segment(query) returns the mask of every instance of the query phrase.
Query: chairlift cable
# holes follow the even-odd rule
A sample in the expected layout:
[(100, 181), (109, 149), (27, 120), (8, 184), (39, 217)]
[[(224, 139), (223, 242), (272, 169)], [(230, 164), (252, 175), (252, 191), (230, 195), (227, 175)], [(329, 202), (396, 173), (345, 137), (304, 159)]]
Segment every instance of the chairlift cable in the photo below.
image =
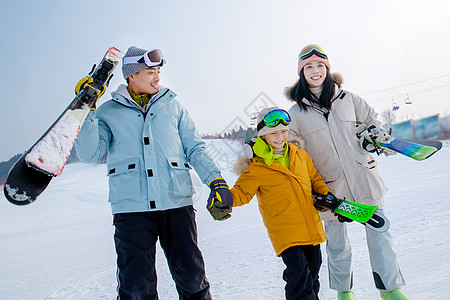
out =
[[(431, 91), (443, 88), (448, 87), (450, 86), (450, 84), (445, 84), (443, 85), (442, 85), (434, 87), (416, 91), (412, 92), (408, 92), (409, 95), (414, 95)], [(389, 100), (393, 98), (403, 97), (405, 93), (400, 93), (402, 94), (393, 95), (385, 97), (372, 100), (366, 100), (370, 103), (373, 103), (384, 102)]]
[(412, 85), (429, 81), (439, 79), (445, 77), (450, 76), (450, 74), (447, 74), (439, 76), (436, 77), (423, 80), (415, 82), (410, 83), (403, 85), (398, 86), (384, 89), (371, 92), (363, 94), (360, 95), (362, 96), (366, 96), (368, 95), (377, 93), (391, 90), (395, 89)]

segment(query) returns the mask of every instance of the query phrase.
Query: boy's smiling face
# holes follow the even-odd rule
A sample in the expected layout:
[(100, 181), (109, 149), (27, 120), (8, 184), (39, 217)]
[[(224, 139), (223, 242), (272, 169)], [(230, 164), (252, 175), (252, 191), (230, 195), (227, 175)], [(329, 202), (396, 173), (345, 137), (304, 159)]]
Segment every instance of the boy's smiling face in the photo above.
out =
[(276, 131), (268, 133), (261, 137), (266, 141), (267, 145), (268, 143), (272, 148), (277, 149), (283, 149), (286, 142), (287, 142), (289, 129), (281, 129)]

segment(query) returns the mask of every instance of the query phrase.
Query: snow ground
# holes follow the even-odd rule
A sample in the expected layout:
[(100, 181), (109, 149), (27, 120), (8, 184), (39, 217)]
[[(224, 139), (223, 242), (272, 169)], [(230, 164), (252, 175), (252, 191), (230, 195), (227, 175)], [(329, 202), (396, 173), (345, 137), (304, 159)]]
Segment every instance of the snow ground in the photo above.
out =
[[(48, 188), (35, 203), (24, 207), (13, 206), (0, 195), (0, 299), (114, 299), (116, 285), (112, 217), (107, 199), (106, 165), (73, 164), (67, 166), (62, 175), (54, 179)], [(450, 144), (447, 143), (442, 150), (427, 160), (419, 162), (399, 155), (379, 158), (380, 172), (389, 189), (385, 211), (391, 222), (391, 229), (400, 265), (407, 284), (403, 290), (413, 299), (450, 299), (450, 212)], [(203, 253), (214, 299), (284, 299), (284, 282), (281, 277), (284, 266), (280, 258), (276, 257), (268, 239), (257, 208), (256, 199), (246, 206), (234, 209), (232, 218), (224, 222), (213, 221), (204, 207), (210, 189), (201, 185), (195, 173), (193, 178), (196, 190), (195, 200), (200, 247)], [(354, 290), (357, 299), (379, 299), (371, 274), (363, 226), (353, 223), (348, 226), (353, 250), (354, 278)], [(241, 146), (237, 143), (218, 141), (208, 141), (210, 154), (222, 169), (224, 176), (231, 185), (237, 177), (231, 172), (230, 166)], [(158, 285), (161, 300), (178, 299), (162, 250), (158, 249), (157, 257)], [(322, 245), (324, 260), (321, 272), (321, 299), (336, 299), (335, 291), (329, 289), (324, 245)]]

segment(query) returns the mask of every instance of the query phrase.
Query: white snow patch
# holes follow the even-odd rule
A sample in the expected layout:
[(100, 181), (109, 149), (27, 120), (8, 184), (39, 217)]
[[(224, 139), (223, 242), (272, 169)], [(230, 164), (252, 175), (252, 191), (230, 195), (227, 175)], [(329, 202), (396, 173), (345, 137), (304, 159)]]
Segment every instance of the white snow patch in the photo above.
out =
[[(115, 265), (116, 256), (114, 248), (112, 218), (107, 198), (106, 165), (72, 164), (67, 166), (63, 174), (53, 179), (46, 191), (32, 204), (25, 206), (13, 206), (0, 194), (0, 263), (0, 299), (115, 299), (116, 292)], [(450, 227), (450, 145), (446, 144), (441, 150), (425, 161), (418, 161), (399, 155), (379, 158), (379, 170), (390, 191), (386, 195), (385, 213), (391, 222), (390, 232), (393, 236), (399, 263), (407, 284), (403, 289), (412, 299), (450, 300), (450, 236), (447, 232)], [(246, 206), (235, 208), (230, 219), (223, 222), (213, 220), (205, 208), (209, 190), (205, 185), (201, 185), (197, 175), (192, 172), (196, 188), (196, 203), (199, 246), (205, 259), (207, 274), (215, 300), (267, 299), (278, 300), (284, 299), (284, 282), (281, 277), (284, 267), (282, 260), (276, 257), (259, 214), (256, 199)], [(364, 227), (354, 222), (349, 224), (348, 229), (353, 251), (354, 291), (357, 299), (368, 300), (381, 299), (373, 282), (367, 248)], [(214, 148), (224, 177), (231, 186), (238, 177), (230, 171), (232, 159), (240, 150), (240, 144), (223, 141), (207, 141), (208, 149)], [(158, 246), (157, 257), (158, 289), (161, 300), (179, 299), (162, 250)], [(336, 299), (336, 292), (329, 289), (325, 244), (322, 244), (323, 263), (320, 274), (321, 287), (320, 300)]]
[(61, 174), (63, 170), (71, 150), (80, 130), (83, 121), (90, 109), (87, 105), (81, 109), (68, 111), (43, 138), (43, 139), (36, 144), (30, 152), (26, 155), (25, 160), (28, 164), (46, 172), (53, 176), (57, 176)]
[(26, 192), (22, 193), (18, 193), (18, 188), (12, 188), (9, 184), (5, 184), (5, 187), (7, 192), (10, 197), (17, 201), (25, 201), (29, 199), (30, 197), (26, 195), (28, 194)]

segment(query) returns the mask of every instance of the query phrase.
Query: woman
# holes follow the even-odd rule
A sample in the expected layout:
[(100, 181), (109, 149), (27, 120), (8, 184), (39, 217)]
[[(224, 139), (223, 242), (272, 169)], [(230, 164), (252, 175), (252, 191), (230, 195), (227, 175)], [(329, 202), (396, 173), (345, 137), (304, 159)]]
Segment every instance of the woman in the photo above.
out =
[[(325, 182), (335, 196), (357, 202), (380, 206), (380, 212), (383, 213), (384, 197), (387, 189), (377, 171), (377, 162), (362, 146), (369, 150), (370, 144), (358, 138), (356, 133), (358, 124), (362, 128), (368, 128), (372, 125), (386, 137), (386, 132), (380, 125), (375, 110), (360, 97), (350, 92), (342, 90), (338, 84), (334, 82), (330, 73), (331, 67), (326, 53), (319, 45), (308, 45), (300, 51), (298, 69), (299, 79), (296, 84), (287, 90), (287, 96), (296, 103), (289, 110), (292, 120), (289, 133), (291, 141), (304, 140), (306, 150), (313, 159), (315, 166)], [(351, 246), (347, 234), (346, 224), (329, 213), (322, 213), (326, 233), (330, 288), (337, 290), (339, 299), (354, 299), (352, 288)], [(405, 284), (399, 268), (389, 232), (379, 233), (366, 228), (367, 243), (375, 283), (383, 299), (409, 299), (400, 288)]]

